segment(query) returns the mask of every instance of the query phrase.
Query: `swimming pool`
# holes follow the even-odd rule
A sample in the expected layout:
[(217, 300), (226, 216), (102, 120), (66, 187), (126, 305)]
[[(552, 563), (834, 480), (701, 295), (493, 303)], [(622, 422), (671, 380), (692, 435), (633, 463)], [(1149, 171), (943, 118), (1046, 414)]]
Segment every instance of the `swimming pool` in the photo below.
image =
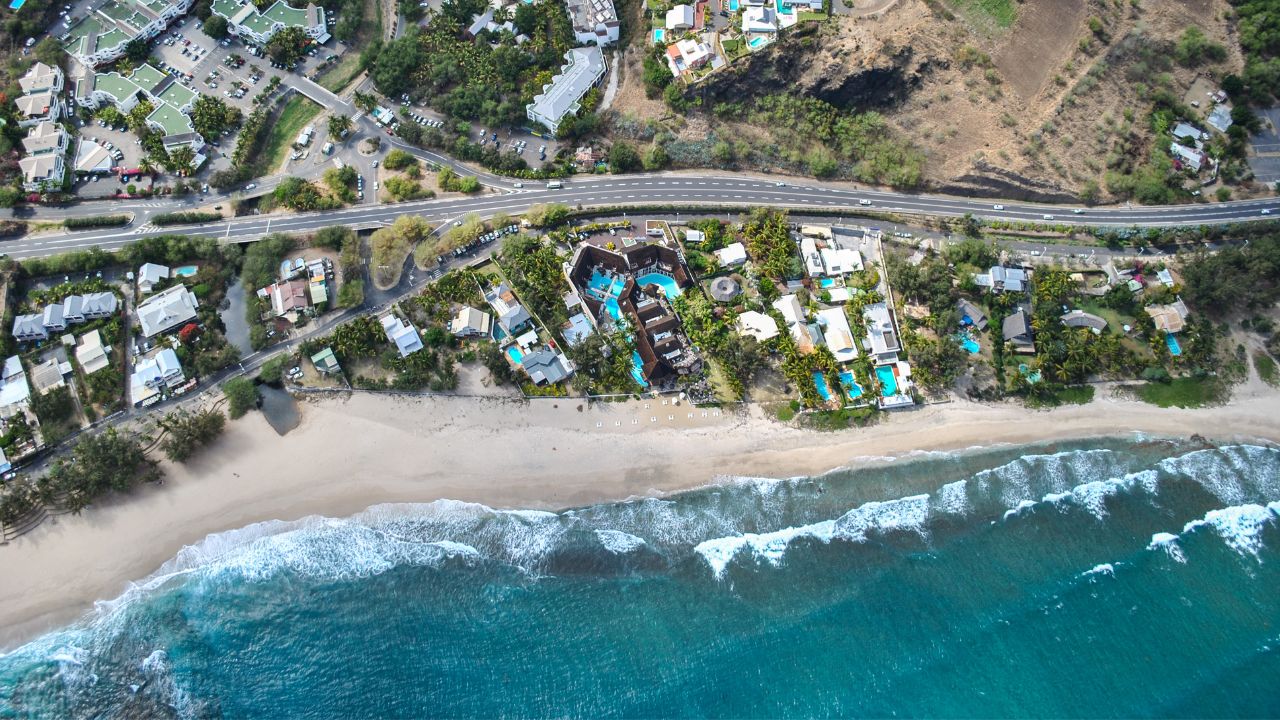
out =
[(881, 393), (882, 397), (892, 397), (897, 395), (898, 387), (895, 373), (892, 366), (888, 365), (883, 365), (875, 368), (876, 375), (882, 386)]
[(633, 350), (632, 357), (632, 365), (631, 374), (633, 378), (642, 388), (647, 388), (649, 385), (644, 376), (642, 371), (643, 365), (643, 361), (637, 350)]
[(849, 371), (842, 371), (839, 376), (840, 381), (845, 388), (849, 400), (854, 400), (860, 397), (864, 394), (863, 388), (857, 383), (853, 372)]
[(784, 4), (784, 0), (775, 0), (775, 8), (777, 13), (783, 15), (790, 15), (794, 14), (794, 10), (791, 6)]
[(616, 320), (622, 320), (621, 310), (616, 299), (621, 292), (625, 281), (619, 277), (610, 277), (596, 269), (588, 282), (588, 289), (597, 299), (602, 301), (609, 315)]
[(656, 272), (651, 272), (636, 278), (636, 284), (642, 287), (653, 284), (658, 285), (665, 296), (670, 299), (681, 295), (681, 291), (675, 280), (669, 276)]
[(824, 278), (819, 281), (819, 287), (826, 289), (837, 287), (838, 281), (834, 278)]
[(739, 10), (740, 6), (740, 0), (728, 0), (728, 10), (731, 12), (735, 12)]
[(175, 277), (190, 277), (196, 275), (198, 271), (198, 266), (192, 265), (177, 267), (173, 272)]
[(757, 49), (762, 46), (768, 42), (767, 38), (761, 37), (755, 37), (748, 41), (749, 47), (753, 49)]
[(956, 339), (969, 354), (976, 354), (980, 352), (981, 347), (974, 337), (968, 332), (957, 334)]
[(517, 346), (513, 345), (506, 348), (506, 353), (513, 362), (518, 365), (522, 364), (523, 355), (522, 351)]
[(9, 6), (10, 9), (15, 10), (20, 9), (24, 4), (26, 0), (12, 0)]
[(829, 386), (822, 371), (814, 371), (813, 374), (814, 381), (817, 391), (824, 401), (830, 401), (833, 397)]
[(653, 39), (655, 43), (663, 43), (665, 36), (665, 28), (658, 28), (653, 30)]
[(1165, 341), (1171, 355), (1174, 356), (1180, 356), (1182, 353), (1179, 343), (1174, 334), (1166, 332)]

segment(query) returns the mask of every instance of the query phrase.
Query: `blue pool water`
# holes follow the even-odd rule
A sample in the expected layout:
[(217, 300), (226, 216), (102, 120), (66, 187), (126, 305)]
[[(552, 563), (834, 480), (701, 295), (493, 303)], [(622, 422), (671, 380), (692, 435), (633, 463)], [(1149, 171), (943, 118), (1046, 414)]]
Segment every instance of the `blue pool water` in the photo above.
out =
[(513, 345), (507, 348), (506, 352), (509, 358), (516, 364), (521, 364), (523, 357), (522, 351), (517, 346)]
[(176, 268), (173, 272), (176, 277), (190, 277), (196, 275), (198, 271), (198, 266), (191, 265)]
[(786, 15), (790, 15), (794, 13), (794, 9), (791, 7), (784, 4), (783, 0), (775, 0), (775, 9), (778, 14)]
[(763, 37), (756, 37), (751, 39), (748, 43), (750, 47), (754, 49), (759, 47), (767, 43), (767, 39)]
[(882, 386), (881, 397), (892, 397), (897, 394), (898, 388), (896, 377), (892, 367), (888, 365), (883, 365), (875, 368), (876, 375)]
[(980, 352), (981, 348), (979, 344), (973, 336), (966, 332), (955, 336), (965, 350), (971, 354), (976, 354)]
[(735, 12), (739, 10), (740, 6), (740, 0), (728, 0), (728, 8), (730, 12)]
[(653, 38), (655, 43), (660, 43), (664, 42), (665, 34), (665, 29), (661, 28), (653, 30)]
[(847, 396), (850, 400), (854, 400), (860, 397), (864, 394), (864, 390), (856, 381), (854, 374), (850, 371), (842, 371), (839, 376), (840, 381), (845, 388)]
[(835, 287), (838, 285), (837, 280), (833, 278), (824, 278), (819, 281), (819, 286), (822, 288), (827, 289)]
[(588, 289), (597, 299), (602, 300), (610, 316), (617, 320), (623, 318), (617, 300), (625, 283), (622, 278), (613, 278), (598, 271), (595, 271), (588, 283)]
[(1179, 343), (1174, 334), (1166, 333), (1165, 341), (1171, 355), (1176, 356), (1180, 356), (1182, 353)]
[(636, 278), (636, 283), (641, 287), (652, 284), (658, 285), (661, 289), (664, 295), (669, 299), (681, 295), (681, 291), (674, 279), (661, 273), (651, 272)]
[(644, 376), (642, 371), (643, 365), (643, 361), (637, 350), (633, 350), (632, 357), (632, 365), (631, 374), (633, 378), (642, 388), (647, 388), (649, 385)]
[(817, 391), (824, 401), (830, 401), (832, 398), (832, 393), (822, 371), (814, 371), (813, 376)]
[(24, 4), (26, 0), (12, 0), (9, 6), (10, 9), (15, 10), (21, 8)]

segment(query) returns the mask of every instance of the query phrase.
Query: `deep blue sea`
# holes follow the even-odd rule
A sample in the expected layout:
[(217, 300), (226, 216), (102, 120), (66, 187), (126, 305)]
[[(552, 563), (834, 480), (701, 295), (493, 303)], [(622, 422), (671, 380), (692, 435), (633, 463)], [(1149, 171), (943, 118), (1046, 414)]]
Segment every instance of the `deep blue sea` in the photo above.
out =
[(994, 717), (1276, 717), (1280, 707), (1280, 450), (1139, 438), (910, 456), (803, 479), (740, 479), (661, 499), (639, 499), (560, 512), (503, 511), (457, 502), (377, 506), (354, 518), (271, 522), (209, 537), (80, 622), (0, 656), (0, 716), (49, 718), (740, 717), (887, 716)]

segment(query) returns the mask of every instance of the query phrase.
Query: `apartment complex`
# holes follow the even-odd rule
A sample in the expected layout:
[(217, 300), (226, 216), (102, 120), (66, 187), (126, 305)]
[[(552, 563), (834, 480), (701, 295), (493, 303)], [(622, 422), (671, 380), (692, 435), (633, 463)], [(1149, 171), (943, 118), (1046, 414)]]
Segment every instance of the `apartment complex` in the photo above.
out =
[(603, 78), (607, 67), (602, 51), (598, 47), (573, 48), (565, 54), (566, 63), (561, 69), (526, 108), (528, 120), (539, 123), (555, 133), (566, 115), (575, 115), (580, 108), (583, 96)]
[(163, 144), (166, 150), (188, 145), (198, 153), (204, 146), (204, 140), (195, 130), (189, 114), (192, 110), (199, 94), (177, 81), (175, 77), (145, 63), (126, 76), (117, 72), (97, 73), (78, 82), (76, 89), (76, 103), (92, 110), (108, 104), (114, 106), (123, 113), (128, 113), (142, 101), (150, 102), (154, 109), (146, 118), (147, 125), (163, 136)]
[(246, 0), (214, 0), (211, 6), (212, 12), (227, 19), (229, 30), (244, 40), (261, 45), (265, 44), (278, 32), (288, 27), (300, 27), (308, 37), (322, 43), (328, 39), (326, 20), (323, 9), (309, 3), (304, 10), (289, 5), (282, 0), (278, 0), (264, 11), (260, 11), (254, 3)]
[(64, 48), (70, 55), (89, 68), (115, 61), (124, 56), (126, 45), (135, 40), (148, 41), (158, 36), (175, 20), (187, 13), (194, 4), (194, 0), (109, 0), (72, 24), (60, 38)]

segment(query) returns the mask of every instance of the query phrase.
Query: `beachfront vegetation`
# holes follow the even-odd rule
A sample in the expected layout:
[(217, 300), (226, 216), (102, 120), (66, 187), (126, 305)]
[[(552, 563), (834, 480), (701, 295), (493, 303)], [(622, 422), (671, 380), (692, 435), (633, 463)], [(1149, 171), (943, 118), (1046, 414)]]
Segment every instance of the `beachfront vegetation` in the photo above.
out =
[(109, 492), (127, 492), (142, 483), (158, 481), (161, 476), (155, 461), (147, 457), (139, 437), (120, 433), (114, 428), (109, 428), (102, 433), (86, 435), (77, 441), (68, 458), (59, 458), (47, 473), (39, 478), (36, 485), (47, 504), (51, 503), (77, 514), (99, 497)]
[(245, 415), (248, 411), (257, 407), (259, 402), (259, 392), (253, 381), (243, 376), (238, 376), (227, 381), (223, 387), (223, 393), (227, 401), (227, 413), (233, 419), (237, 419)]
[(201, 448), (220, 436), (225, 426), (225, 416), (220, 409), (206, 409), (194, 411), (178, 410), (168, 413), (158, 423), (164, 434), (159, 446), (170, 460), (177, 462), (185, 462)]

